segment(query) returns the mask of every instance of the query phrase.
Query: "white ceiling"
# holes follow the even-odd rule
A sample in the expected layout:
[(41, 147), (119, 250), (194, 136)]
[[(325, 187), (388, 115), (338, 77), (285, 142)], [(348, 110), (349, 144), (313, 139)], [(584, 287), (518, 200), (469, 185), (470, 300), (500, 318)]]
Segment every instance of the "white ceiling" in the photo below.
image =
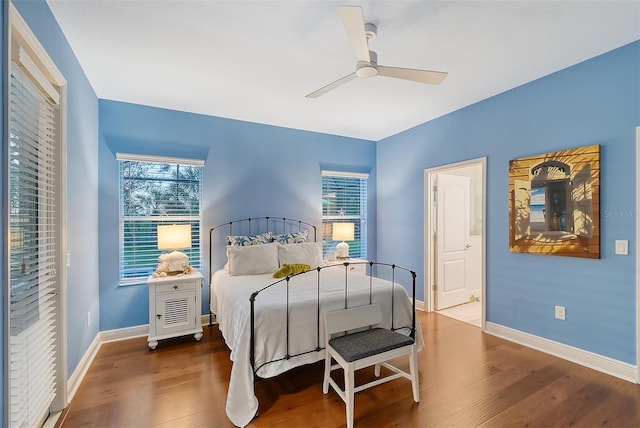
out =
[[(626, 44), (640, 38), (640, 2), (636, 0), (574, 1), (491, 1), (348, 1), (344, 2), (299, 0), (280, 1), (102, 0), (46, 0), (99, 98), (114, 100), (376, 141)], [(378, 76), (354, 80), (316, 99), (306, 99), (305, 95), (354, 71), (355, 57), (336, 7), (343, 4), (362, 5), (365, 21), (378, 25), (378, 37), (371, 45), (381, 65), (447, 71), (449, 75), (441, 85), (436, 86)]]

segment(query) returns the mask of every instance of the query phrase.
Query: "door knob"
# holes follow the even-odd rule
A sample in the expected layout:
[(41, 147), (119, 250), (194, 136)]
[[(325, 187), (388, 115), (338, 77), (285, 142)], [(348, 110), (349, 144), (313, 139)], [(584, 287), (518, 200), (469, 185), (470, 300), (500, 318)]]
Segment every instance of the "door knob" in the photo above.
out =
[(466, 244), (465, 247), (465, 249), (467, 249), (471, 247), (471, 245), (470, 244)]

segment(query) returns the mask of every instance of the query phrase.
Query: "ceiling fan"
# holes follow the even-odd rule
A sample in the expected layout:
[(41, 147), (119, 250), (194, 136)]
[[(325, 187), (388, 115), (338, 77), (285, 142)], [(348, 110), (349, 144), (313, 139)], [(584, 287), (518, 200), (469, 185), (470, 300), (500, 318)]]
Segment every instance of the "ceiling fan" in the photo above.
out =
[(377, 33), (377, 27), (371, 23), (364, 23), (363, 13), (360, 6), (339, 6), (338, 10), (356, 55), (357, 62), (355, 72), (341, 78), (305, 96), (309, 98), (316, 98), (356, 78), (369, 78), (377, 75), (396, 78), (430, 84), (439, 84), (448, 76), (445, 72), (383, 66), (377, 63), (377, 54), (369, 49), (369, 42), (375, 40)]

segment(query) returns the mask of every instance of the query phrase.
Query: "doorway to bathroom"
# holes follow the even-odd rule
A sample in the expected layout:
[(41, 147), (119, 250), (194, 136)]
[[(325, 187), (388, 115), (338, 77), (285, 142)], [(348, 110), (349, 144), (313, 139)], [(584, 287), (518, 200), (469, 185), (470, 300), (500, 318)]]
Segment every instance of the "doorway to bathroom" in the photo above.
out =
[(425, 306), (427, 310), (440, 313), (480, 327), (484, 326), (486, 305), (485, 286), (485, 265), (486, 161), (486, 157), (432, 168), (425, 170)]

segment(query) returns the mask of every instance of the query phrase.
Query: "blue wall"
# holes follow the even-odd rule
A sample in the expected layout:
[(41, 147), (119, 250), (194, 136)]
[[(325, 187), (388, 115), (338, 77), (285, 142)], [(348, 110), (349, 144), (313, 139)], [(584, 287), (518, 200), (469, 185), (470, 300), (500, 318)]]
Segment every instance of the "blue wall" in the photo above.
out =
[[(377, 146), (378, 184), (378, 257), (418, 268), (420, 285), (424, 280), (424, 183), (424, 169), (478, 157), (487, 157), (487, 320), (505, 326), (634, 364), (636, 360), (636, 319), (635, 250), (636, 246), (635, 127), (640, 125), (640, 42), (636, 42), (380, 141)], [(601, 144), (601, 259), (595, 260), (510, 253), (508, 229), (508, 161), (515, 158), (593, 144)], [(630, 256), (614, 256), (615, 239), (629, 239)], [(554, 320), (554, 305), (567, 306), (567, 321)]]
[[(208, 260), (207, 233), (209, 228), (235, 219), (265, 215), (304, 219), (321, 226), (321, 168), (329, 165), (347, 170), (370, 172), (369, 187), (369, 254), (375, 254), (376, 194), (375, 147), (374, 142), (213, 117), (105, 100), (99, 100), (100, 141), (99, 158), (100, 191), (100, 330), (109, 330), (148, 323), (148, 290), (146, 284), (118, 287), (118, 165), (115, 154), (119, 152), (204, 159), (203, 200), (204, 261)], [(208, 313), (208, 286), (203, 288), (203, 313)], [(203, 274), (208, 278), (208, 267), (204, 262)]]
[[(65, 78), (68, 86), (67, 103), (67, 174), (66, 201), (67, 221), (66, 230), (67, 248), (71, 263), (67, 270), (67, 325), (68, 373), (72, 373), (98, 333), (99, 322), (98, 275), (98, 100), (67, 41), (60, 29), (47, 4), (41, 0), (23, 0), (14, 2), (18, 10)], [(92, 313), (92, 325), (87, 327), (87, 311)]]

